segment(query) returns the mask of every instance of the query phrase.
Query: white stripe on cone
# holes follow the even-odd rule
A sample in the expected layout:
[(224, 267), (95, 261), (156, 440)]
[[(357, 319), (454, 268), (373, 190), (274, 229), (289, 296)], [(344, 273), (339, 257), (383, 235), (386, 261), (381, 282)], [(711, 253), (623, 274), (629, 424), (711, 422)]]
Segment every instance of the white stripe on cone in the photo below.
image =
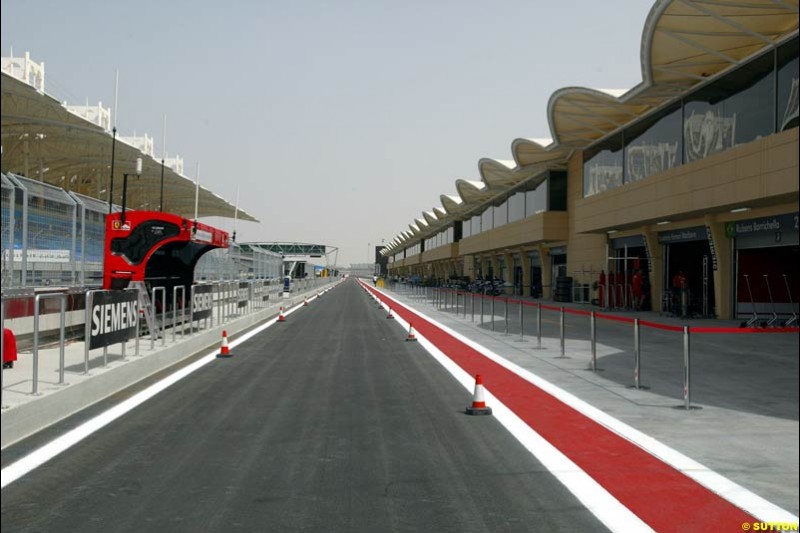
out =
[(484, 394), (484, 387), (482, 382), (482, 378), (480, 374), (476, 375), (476, 379), (473, 397), (472, 407), (481, 409), (486, 407), (485, 399)]

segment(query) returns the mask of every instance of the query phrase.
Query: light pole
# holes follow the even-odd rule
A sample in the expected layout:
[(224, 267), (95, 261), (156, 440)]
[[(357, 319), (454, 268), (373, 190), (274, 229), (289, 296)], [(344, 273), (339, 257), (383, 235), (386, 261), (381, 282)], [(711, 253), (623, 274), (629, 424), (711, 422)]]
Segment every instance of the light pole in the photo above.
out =
[(129, 175), (133, 175), (140, 176), (142, 172), (142, 159), (137, 157), (136, 162), (136, 169), (135, 173), (123, 173), (123, 192), (122, 199), (121, 222), (123, 226), (125, 222), (125, 216), (127, 196), (127, 179)]
[(109, 214), (113, 213), (112, 212), (113, 204), (113, 192), (114, 180), (115, 158), (115, 150), (117, 129), (115, 125), (112, 130), (113, 134), (112, 143), (111, 168), (110, 180), (109, 195), (108, 194), (109, 199), (108, 201), (109, 207)]

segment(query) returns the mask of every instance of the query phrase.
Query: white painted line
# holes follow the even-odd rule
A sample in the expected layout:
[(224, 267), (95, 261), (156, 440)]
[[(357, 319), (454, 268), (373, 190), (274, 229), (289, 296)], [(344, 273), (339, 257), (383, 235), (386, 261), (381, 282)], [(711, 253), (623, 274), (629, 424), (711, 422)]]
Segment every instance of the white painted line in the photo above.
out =
[[(557, 479), (599, 520), (612, 531), (625, 532), (652, 532), (651, 528), (566, 456), (542, 437), (522, 420), (510, 409), (496, 398), (489, 390), (485, 390), (487, 404), (492, 406), (494, 417)], [(419, 344), (436, 360), (471, 394), (474, 386), (474, 377), (470, 375), (426, 338), (415, 328)], [(407, 331), (410, 324), (397, 314), (395, 321)], [(440, 327), (439, 324), (415, 310), (417, 314)]]
[[(179, 370), (115, 406), (107, 410), (13, 463), (2, 469), (0, 476), (0, 488), (4, 488), (81, 441), (156, 395), (204, 366), (217, 359), (218, 348), (214, 348), (199, 360)], [(231, 349), (257, 335), (277, 322), (277, 317), (267, 321), (261, 325), (228, 344)], [(288, 315), (303, 307), (302, 303), (284, 311), (284, 315)], [(321, 292), (326, 292), (336, 286), (338, 283)], [(317, 299), (316, 295), (310, 299)]]
[[(500, 365), (513, 372), (586, 416), (646, 451), (746, 512), (764, 522), (798, 523), (798, 517), (763, 498), (676, 450), (645, 434), (514, 363), (419, 311), (406, 305), (410, 309), (423, 318)], [(379, 292), (399, 305), (404, 305), (384, 292)]]

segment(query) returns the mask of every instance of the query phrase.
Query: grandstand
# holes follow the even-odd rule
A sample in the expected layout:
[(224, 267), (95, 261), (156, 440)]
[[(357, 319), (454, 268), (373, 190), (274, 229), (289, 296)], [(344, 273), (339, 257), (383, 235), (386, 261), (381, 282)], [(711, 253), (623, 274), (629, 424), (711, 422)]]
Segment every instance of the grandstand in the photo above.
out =
[[(2, 57), (2, 282), (4, 291), (45, 286), (76, 287), (97, 287), (102, 280), (105, 215), (119, 208), (115, 204), (121, 201), (123, 172), (130, 173), (136, 159), (143, 159), (143, 171), (135, 186), (127, 191), (127, 209), (162, 210), (188, 218), (211, 216), (234, 217), (248, 221), (258, 220), (184, 175), (182, 158), (177, 155), (156, 157), (153, 137), (147, 134), (127, 136), (118, 135), (110, 109), (102, 105), (68, 105), (46, 91), (44, 63), (35, 62), (27, 51), (23, 57)], [(214, 254), (200, 264), (205, 279), (263, 278), (280, 276), (280, 256), (275, 254), (243, 252), (235, 246), (230, 252)], [(112, 149), (114, 161), (112, 178)]]

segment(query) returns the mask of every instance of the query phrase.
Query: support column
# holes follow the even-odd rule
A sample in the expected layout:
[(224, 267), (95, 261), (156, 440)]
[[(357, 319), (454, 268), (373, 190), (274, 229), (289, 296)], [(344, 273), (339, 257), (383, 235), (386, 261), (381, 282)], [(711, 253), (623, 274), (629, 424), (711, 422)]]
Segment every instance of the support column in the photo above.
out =
[(520, 253), (522, 272), (522, 283), (523, 287), (522, 290), (524, 296), (530, 296), (531, 274), (531, 259), (526, 250), (520, 250), (519, 253)]
[(651, 305), (653, 311), (661, 311), (661, 304), (664, 292), (664, 276), (665, 269), (663, 253), (663, 246), (658, 242), (658, 238), (656, 233), (643, 228), (642, 233), (645, 239), (649, 253), (649, 266), (650, 270), (649, 275)]
[(729, 319), (734, 317), (734, 311), (732, 303), (733, 282), (732, 243), (725, 233), (725, 223), (717, 222), (714, 215), (706, 215), (705, 222), (710, 231), (710, 236), (713, 241), (712, 245), (715, 252), (717, 264), (717, 271), (713, 270), (713, 260), (709, 256), (709, 274), (713, 273), (714, 292), (715, 298), (712, 304), (717, 317)]
[(512, 253), (504, 253), (503, 257), (505, 264), (506, 279), (503, 281), (509, 282), (513, 282), (513, 276), (514, 262)]
[(475, 279), (475, 275), (474, 260), (473, 256), (465, 256), (461, 258), (463, 266), (463, 275), (467, 276), (471, 279)]
[(539, 244), (541, 245), (537, 245), (541, 262), (542, 282), (543, 287), (542, 294), (542, 299), (553, 300), (552, 282), (551, 277), (552, 267), (550, 257), (549, 250), (546, 246)]
[(492, 274), (494, 278), (499, 278), (500, 270), (500, 257), (496, 255), (492, 255), (490, 258), (490, 263), (493, 271)]
[(491, 265), (491, 260), (489, 256), (482, 256), (480, 259), (482, 267), (482, 274), (485, 280), (488, 276), (488, 275)]

